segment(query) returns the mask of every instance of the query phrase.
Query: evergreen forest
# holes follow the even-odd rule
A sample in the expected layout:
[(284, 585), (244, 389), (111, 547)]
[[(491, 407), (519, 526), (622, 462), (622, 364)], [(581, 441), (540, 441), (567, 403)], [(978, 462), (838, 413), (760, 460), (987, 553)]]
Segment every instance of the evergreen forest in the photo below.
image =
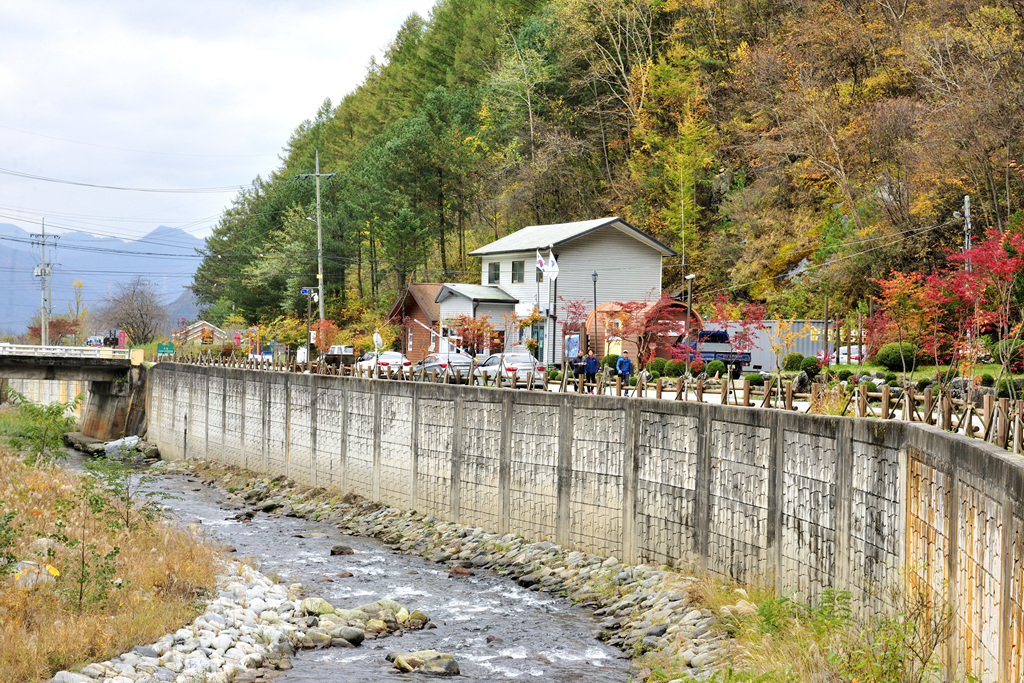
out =
[[(373, 328), (409, 281), (479, 282), (479, 262), (466, 255), (475, 248), (525, 226), (617, 215), (684, 254), (698, 303), (718, 297), (764, 305), (772, 316), (821, 318), (825, 297), (837, 315), (866, 314), (883, 281), (897, 273), (924, 275), (957, 266), (948, 259), (964, 247), (964, 196), (970, 195), (973, 238), (1021, 231), (1024, 192), (1024, 55), (1024, 2), (960, 0), (438, 0), (428, 18), (410, 14), (380, 60), (371, 61), (361, 84), (339, 102), (327, 101), (284, 142), (279, 166), (237, 195), (206, 242), (192, 288), (211, 322), (244, 324), (304, 317), (309, 303), (299, 290), (317, 282), (316, 192), (312, 174), (319, 157), (321, 202), (327, 316), (341, 326)], [(664, 291), (679, 290), (681, 259), (665, 260)]]

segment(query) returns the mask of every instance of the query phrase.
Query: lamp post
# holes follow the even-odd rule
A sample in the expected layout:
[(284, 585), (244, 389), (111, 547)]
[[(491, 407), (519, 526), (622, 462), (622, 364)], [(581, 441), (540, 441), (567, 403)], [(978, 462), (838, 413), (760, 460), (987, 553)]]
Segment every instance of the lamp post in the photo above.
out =
[[(686, 343), (689, 348), (690, 342), (690, 327), (692, 299), (692, 283), (696, 274), (690, 274), (685, 276), (687, 287), (687, 316), (685, 322), (685, 331)], [(690, 354), (687, 350), (686, 371), (688, 377), (690, 370)]]
[(592, 343), (592, 347), (596, 356), (597, 353), (597, 331), (598, 327), (597, 318), (597, 288), (598, 274), (596, 270), (592, 273), (592, 275), (594, 294), (593, 300), (594, 304), (593, 310), (594, 314), (594, 335)]

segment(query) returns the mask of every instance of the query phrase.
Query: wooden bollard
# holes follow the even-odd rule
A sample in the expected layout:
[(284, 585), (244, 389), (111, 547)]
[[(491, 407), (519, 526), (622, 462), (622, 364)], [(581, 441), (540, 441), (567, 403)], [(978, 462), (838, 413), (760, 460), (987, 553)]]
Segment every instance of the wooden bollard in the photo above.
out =
[(785, 404), (785, 410), (791, 411), (794, 409), (793, 404), (793, 385), (792, 381), (786, 381), (785, 383), (784, 392), (785, 396), (784, 400)]
[(881, 403), (882, 410), (881, 415), (881, 419), (886, 420), (890, 418), (890, 411), (891, 407), (890, 400), (890, 388), (888, 384), (883, 384), (882, 389), (882, 399)]
[(698, 378), (696, 383), (695, 390), (696, 398), (697, 402), (702, 403), (703, 401), (703, 380)]
[(622, 379), (621, 375), (616, 375), (616, 396), (622, 396)]
[(1009, 398), (998, 398), (999, 411), (998, 409), (998, 422), (996, 434), (996, 443), (1002, 448), (1006, 448), (1009, 440), (1010, 433), (1009, 429), (1011, 421), (1010, 406)]
[(728, 380), (723, 378), (721, 382), (720, 401), (721, 405), (726, 405), (728, 402), (729, 385)]
[(749, 380), (744, 379), (742, 384), (743, 406), (748, 407), (751, 405), (751, 386)]

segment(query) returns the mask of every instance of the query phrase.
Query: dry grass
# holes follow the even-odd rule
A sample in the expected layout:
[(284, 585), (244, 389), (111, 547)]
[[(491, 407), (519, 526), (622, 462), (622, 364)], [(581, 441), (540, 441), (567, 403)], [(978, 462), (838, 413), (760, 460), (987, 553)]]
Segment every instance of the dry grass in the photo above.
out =
[(80, 511), (69, 517), (73, 530), (83, 524), (97, 533), (91, 539), (103, 553), (115, 544), (121, 549), (115, 560), (115, 572), (121, 588), (112, 589), (108, 600), (87, 603), (80, 613), (68, 592), (73, 583), (74, 556), (66, 548), (57, 548), (52, 559), (37, 556), (29, 550), (29, 544), (38, 537), (54, 533), (59, 499), (70, 497), (80, 486), (80, 477), (55, 469), (27, 468), (9, 453), (0, 451), (0, 512), (16, 511), (15, 524), (23, 524), (12, 548), (17, 559), (51, 563), (62, 573), (56, 583), (31, 589), (18, 589), (8, 580), (0, 585), (0, 681), (34, 682), (48, 679), (58, 670), (71, 669), (92, 661), (107, 659), (138, 644), (149, 643), (189, 622), (198, 612), (198, 597), (213, 589), (223, 553), (202, 539), (196, 529), (180, 529), (160, 522), (141, 526), (132, 532), (122, 529), (111, 532)]
[(838, 416), (848, 412), (850, 395), (842, 386), (828, 387), (822, 385), (817, 387), (817, 391), (812, 391), (809, 400), (811, 414)]

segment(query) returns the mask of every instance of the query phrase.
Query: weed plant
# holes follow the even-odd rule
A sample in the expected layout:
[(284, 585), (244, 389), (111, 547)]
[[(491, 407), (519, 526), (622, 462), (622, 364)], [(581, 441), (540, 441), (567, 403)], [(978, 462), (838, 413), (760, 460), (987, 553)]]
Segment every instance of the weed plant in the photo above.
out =
[(0, 681), (34, 682), (48, 680), (59, 670), (78, 668), (88, 662), (107, 659), (136, 645), (153, 641), (191, 621), (199, 611), (198, 599), (212, 590), (224, 555), (192, 528), (181, 529), (142, 512), (144, 503), (131, 502), (132, 514), (125, 518), (125, 503), (113, 491), (124, 491), (96, 474), (77, 476), (52, 467), (26, 465), (12, 452), (0, 450), (0, 569), (2, 575), (16, 560), (50, 564), (60, 573), (55, 581), (28, 588), (17, 587), (10, 577), (0, 577)]
[[(689, 591), (691, 601), (720, 615), (720, 626), (735, 639), (731, 666), (706, 679), (716, 683), (937, 683), (945, 680), (938, 660), (942, 645), (951, 636), (953, 611), (932, 598), (927, 589), (890, 588), (877, 601), (890, 607), (869, 618), (859, 620), (853, 612), (850, 592), (826, 588), (812, 606), (777, 593), (773, 588), (755, 585), (749, 588), (749, 598), (756, 606), (756, 612), (743, 615), (734, 610), (721, 610), (747, 597), (747, 592), (707, 575)], [(649, 680), (668, 681), (690, 674), (684, 662), (669, 660), (664, 654), (650, 653), (643, 659), (652, 674)], [(972, 676), (956, 680), (966, 683), (977, 681)]]

